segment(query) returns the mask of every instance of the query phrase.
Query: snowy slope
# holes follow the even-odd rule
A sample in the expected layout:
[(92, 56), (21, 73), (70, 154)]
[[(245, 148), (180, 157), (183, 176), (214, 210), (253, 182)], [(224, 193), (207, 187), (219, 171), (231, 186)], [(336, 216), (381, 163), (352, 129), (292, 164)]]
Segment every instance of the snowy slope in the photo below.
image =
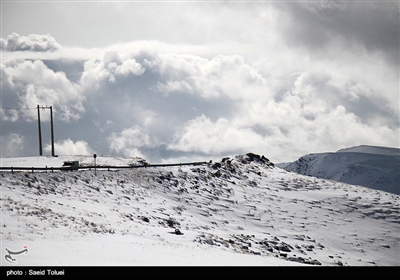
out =
[[(93, 170), (54, 172), (0, 172), (1, 200), (1, 251), (9, 250), (17, 251), (27, 247), (30, 252), (15, 256), (15, 263), (9, 263), (2, 254), (1, 265), (12, 266), (16, 264), (24, 266), (117, 265), (135, 266), (140, 265), (197, 265), (316, 266), (337, 266), (341, 265), (358, 266), (399, 266), (400, 197), (394, 194), (362, 187), (300, 175), (274, 166), (264, 157), (251, 154), (242, 155), (201, 166), (100, 170), (95, 174)], [(36, 160), (44, 164), (45, 158), (19, 158), (27, 164), (33, 164)], [(132, 159), (103, 158), (97, 161), (127, 162)], [(12, 159), (16, 166), (21, 166), (16, 159)], [(53, 158), (47, 158), (49, 167)]]
[(354, 148), (342, 149), (335, 153), (327, 153), (309, 154), (302, 157), (285, 167), (286, 170), (293, 171), (300, 174), (333, 180), (350, 184), (358, 185), (393, 193), (400, 194), (400, 149), (382, 147), (366, 146), (352, 147)]

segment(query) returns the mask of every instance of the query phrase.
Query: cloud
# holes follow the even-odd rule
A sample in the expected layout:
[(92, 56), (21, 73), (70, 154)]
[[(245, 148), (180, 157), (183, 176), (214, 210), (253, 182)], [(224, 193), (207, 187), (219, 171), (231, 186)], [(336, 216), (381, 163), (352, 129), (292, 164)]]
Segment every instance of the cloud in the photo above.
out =
[[(93, 150), (89, 147), (89, 145), (86, 141), (82, 141), (80, 140), (75, 142), (70, 139), (65, 140), (57, 141), (54, 145), (54, 149), (56, 154), (59, 155), (89, 155), (93, 154)], [(49, 144), (45, 146), (44, 151), (50, 153), (51, 151), (51, 144), (50, 146)]]
[[(187, 158), (189, 154), (208, 157), (253, 151), (272, 156), (276, 159), (285, 160), (289, 157), (281, 152), (289, 147), (300, 156), (311, 148), (315, 152), (358, 143), (395, 143), (397, 125), (395, 108), (392, 104), (398, 97), (390, 93), (380, 94), (382, 89), (393, 89), (390, 75), (382, 78), (388, 81), (390, 85), (382, 86), (372, 74), (372, 70), (376, 65), (374, 58), (369, 58), (362, 69), (345, 67), (329, 61), (303, 65), (303, 69), (293, 64), (279, 69), (289, 76), (291, 82), (272, 71), (267, 73), (263, 72), (239, 55), (218, 55), (212, 58), (206, 58), (194, 55), (173, 53), (161, 53), (141, 50), (136, 52), (107, 51), (102, 58), (86, 60), (82, 65), (80, 78), (72, 83), (63, 72), (50, 69), (47, 65), (62, 69), (63, 65), (45, 64), (41, 60), (32, 61), (28, 60), (9, 62), (4, 69), (6, 88), (21, 89), (17, 100), (25, 105), (43, 102), (56, 105), (60, 113), (66, 107), (64, 114), (57, 114), (57, 118), (75, 123), (67, 131), (58, 132), (60, 139), (77, 135), (105, 155), (110, 152), (119, 155), (149, 157), (154, 161), (164, 161), (168, 157)], [(68, 117), (67, 110), (76, 114), (76, 118)], [(372, 110), (368, 114), (363, 111), (367, 107)], [(344, 126), (346, 133), (340, 131)], [(67, 143), (60, 143), (63, 148)]]
[(318, 2), (307, 2), (287, 3), (275, 6), (284, 12), (286, 20), (282, 22), (284, 30), (283, 35), (289, 45), (293, 45), (299, 47), (303, 46), (316, 52), (323, 52), (332, 51), (331, 47), (340, 44), (346, 47), (347, 51), (351, 50), (356, 51), (367, 51), (371, 53), (378, 52), (383, 55), (386, 60), (396, 68), (399, 63), (399, 48), (400, 44), (399, 39), (398, 28), (400, 21), (399, 2), (389, 2), (384, 3), (372, 2), (362, 3), (358, 2), (316, 1)]
[(174, 92), (185, 92), (194, 93), (206, 99), (220, 98), (241, 99), (244, 97), (249, 98), (257, 94), (257, 89), (265, 85), (264, 78), (256, 70), (246, 63), (243, 57), (238, 55), (231, 56), (223, 55), (219, 55), (211, 59), (206, 59), (192, 55), (166, 54), (160, 56), (160, 61), (156, 71), (168, 82), (165, 84), (159, 82), (158, 89), (167, 93)]
[(187, 122), (182, 129), (175, 134), (175, 140), (168, 147), (169, 149), (187, 152), (200, 153), (215, 156), (234, 152), (241, 152), (257, 150), (263, 146), (263, 137), (259, 134), (255, 133), (252, 129), (238, 126), (224, 118), (220, 118), (215, 122), (213, 122), (207, 117), (203, 115)]
[(21, 36), (17, 33), (13, 33), (5, 39), (1, 38), (0, 41), (0, 49), (4, 51), (16, 52), (19, 51), (27, 51), (42, 52), (53, 51), (61, 49), (61, 45), (57, 43), (53, 37), (48, 34), (46, 35), (30, 34), (27, 36)]
[(140, 76), (145, 72), (145, 68), (140, 64), (133, 58), (129, 57), (121, 57), (118, 52), (113, 51), (105, 52), (103, 59), (100, 60), (96, 59), (92, 59), (85, 62), (84, 67), (84, 71), (81, 76), (80, 83), (84, 90), (95, 90), (101, 87), (102, 83), (108, 81), (113, 83), (117, 82), (117, 78), (126, 78), (130, 74)]
[[(188, 158), (190, 154), (207, 157), (234, 154), (252, 151), (272, 156), (276, 160), (287, 160), (295, 154), (300, 156), (310, 150), (314, 152), (332, 150), (357, 143), (370, 144), (395, 143), (398, 129), (398, 113), (394, 104), (398, 98), (395, 92), (396, 81), (390, 71), (377, 57), (348, 55), (347, 59), (354, 60), (359, 67), (340, 64), (336, 61), (307, 61), (292, 54), (289, 49), (282, 49), (289, 60), (307, 62), (300, 66), (296, 63), (280, 65), (281, 59), (269, 61), (271, 70), (261, 69), (258, 63), (248, 62), (242, 55), (220, 55), (210, 58), (187, 54), (158, 52), (142, 50), (121, 53), (117, 48), (113, 51), (105, 51), (102, 57), (81, 62), (80, 77), (71, 82), (66, 75), (72, 64), (50, 63), (45, 64), (41, 61), (17, 60), (7, 62), (3, 70), (6, 78), (4, 84), (8, 91), (19, 89), (21, 94), (16, 96), (16, 100), (25, 106), (42, 102), (54, 105), (57, 110), (57, 119), (74, 123), (67, 129), (60, 129), (63, 125), (57, 122), (58, 137), (64, 139), (75, 135), (96, 148), (100, 153), (144, 157), (152, 161), (164, 161), (170, 158)], [(380, 67), (380, 74), (373, 74), (375, 67)], [(36, 111), (31, 111), (31, 119), (35, 119)], [(282, 153), (290, 146), (291, 154)], [(345, 127), (346, 133), (340, 131), (340, 127)], [(273, 69), (280, 69), (276, 74)], [(9, 119), (13, 118), (9, 111)]]
[(144, 129), (138, 126), (135, 126), (130, 128), (125, 129), (120, 133), (112, 133), (108, 139), (110, 150), (119, 153), (123, 154), (125, 156), (132, 157), (136, 156), (140, 157), (144, 157), (140, 149), (143, 148), (153, 148), (159, 145), (159, 141), (153, 137), (150, 136), (148, 132)]
[[(69, 121), (79, 119), (80, 115), (84, 110), (83, 104), (85, 97), (81, 92), (78, 85), (70, 81), (63, 71), (55, 72), (50, 69), (40, 60), (31, 61), (29, 60), (8, 60), (2, 67), (3, 78), (1, 83), (2, 89), (3, 106), (7, 106), (23, 108), (34, 108), (38, 105), (53, 105), (55, 112), (60, 115), (61, 119), (68, 122)], [(19, 115), (28, 120), (35, 120), (37, 115), (36, 111), (30, 110), (19, 111)], [(49, 120), (49, 117), (44, 116), (43, 120)]]
[(14, 157), (23, 156), (23, 150), (24, 146), (25, 138), (23, 135), (16, 133), (9, 133), (5, 135), (1, 135), (0, 138), (2, 144), (0, 145), (1, 151), (1, 157)]

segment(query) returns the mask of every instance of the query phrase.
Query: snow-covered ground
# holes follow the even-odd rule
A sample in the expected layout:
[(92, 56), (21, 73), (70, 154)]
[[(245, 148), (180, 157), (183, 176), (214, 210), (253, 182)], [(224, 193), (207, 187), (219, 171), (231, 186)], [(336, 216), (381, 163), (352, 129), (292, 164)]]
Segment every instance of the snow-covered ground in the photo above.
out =
[[(373, 189), (305, 176), (273, 166), (266, 158), (253, 155), (242, 155), (200, 166), (193, 166), (104, 170), (95, 170), (40, 172), (0, 172), (1, 200), (1, 266), (171, 266), (342, 266), (400, 266), (400, 202), (399, 195)], [(2, 158), (2, 166), (61, 166), (64, 160), (80, 159), (81, 163), (92, 164), (93, 157), (42, 157), (20, 158)], [(96, 162), (106, 165), (121, 165), (134, 164), (138, 159), (98, 157)], [(27, 253), (12, 255), (14, 262), (6, 257), (6, 248), (14, 253), (28, 248)]]
[(283, 167), (287, 170), (296, 172), (300, 174), (338, 181), (345, 183), (363, 186), (397, 194), (400, 194), (400, 149), (395, 148), (372, 146), (362, 145), (360, 146), (342, 149), (334, 153), (318, 153), (305, 155), (294, 162)]

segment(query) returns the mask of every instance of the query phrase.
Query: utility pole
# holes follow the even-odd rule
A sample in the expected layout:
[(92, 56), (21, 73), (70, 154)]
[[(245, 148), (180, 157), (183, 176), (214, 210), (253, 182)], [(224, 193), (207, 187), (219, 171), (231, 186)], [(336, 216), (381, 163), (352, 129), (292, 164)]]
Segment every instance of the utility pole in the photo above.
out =
[(43, 106), (37, 105), (38, 117), (38, 121), (39, 139), (39, 155), (41, 156), (43, 155), (42, 148), (42, 138), (41, 131), (40, 112), (39, 108), (44, 109), (50, 109), (50, 113), (51, 129), (51, 154), (54, 158), (55, 154), (54, 147), (54, 134), (53, 117), (52, 106)]
[(41, 131), (40, 114), (40, 109), (39, 111), (40, 106), (38, 105), (37, 104), (38, 120), (38, 126), (39, 142), (39, 155), (42, 156), (42, 138)]
[(48, 107), (50, 108), (51, 122), (51, 149), (52, 157), (56, 156), (55, 155), (54, 148), (54, 132), (53, 121), (53, 117), (52, 106)]

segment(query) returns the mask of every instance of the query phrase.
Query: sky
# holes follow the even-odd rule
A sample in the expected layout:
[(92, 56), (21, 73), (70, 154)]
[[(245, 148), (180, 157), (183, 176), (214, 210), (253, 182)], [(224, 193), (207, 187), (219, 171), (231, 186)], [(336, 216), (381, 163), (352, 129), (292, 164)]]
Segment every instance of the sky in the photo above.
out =
[[(399, 1), (137, 1), (1, 1), (1, 157), (34, 156), (39, 155), (37, 105), (53, 107), (55, 155), (102, 155), (145, 158), (150, 163), (207, 160), (251, 152), (265, 155), (274, 163), (293, 161), (308, 153), (328, 152), (359, 145), (400, 147), (399, 91), (400, 21)], [(44, 155), (50, 155), (50, 109), (40, 109)]]

